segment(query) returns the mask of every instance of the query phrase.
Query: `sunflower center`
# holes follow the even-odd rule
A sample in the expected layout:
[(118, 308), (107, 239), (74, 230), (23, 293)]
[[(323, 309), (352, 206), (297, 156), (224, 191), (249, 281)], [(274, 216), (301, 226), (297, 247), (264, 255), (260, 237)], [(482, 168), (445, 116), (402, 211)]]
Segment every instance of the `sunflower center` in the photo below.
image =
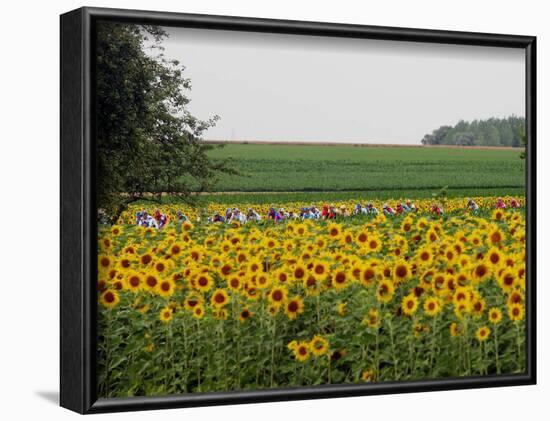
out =
[(396, 268), (396, 275), (400, 278), (402, 278), (406, 276), (407, 272), (407, 268), (401, 265)]

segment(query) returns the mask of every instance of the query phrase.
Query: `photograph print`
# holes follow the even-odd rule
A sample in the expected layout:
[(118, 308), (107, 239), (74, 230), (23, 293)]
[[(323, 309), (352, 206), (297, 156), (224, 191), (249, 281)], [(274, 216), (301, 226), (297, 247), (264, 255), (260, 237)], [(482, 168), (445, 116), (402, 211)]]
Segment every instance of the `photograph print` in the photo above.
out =
[(488, 377), (526, 373), (526, 74), (524, 49), (175, 27), (98, 20), (94, 39), (97, 235), (97, 388), (99, 398), (178, 395), (337, 385)]

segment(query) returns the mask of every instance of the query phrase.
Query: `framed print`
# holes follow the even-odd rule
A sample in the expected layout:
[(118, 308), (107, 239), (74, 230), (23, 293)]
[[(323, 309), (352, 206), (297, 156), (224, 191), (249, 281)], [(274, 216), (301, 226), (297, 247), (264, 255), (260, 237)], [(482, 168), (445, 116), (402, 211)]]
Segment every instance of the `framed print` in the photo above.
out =
[(532, 384), (536, 381), (535, 339), (536, 37), (92, 8), (83, 8), (61, 15), (61, 406), (86, 413)]

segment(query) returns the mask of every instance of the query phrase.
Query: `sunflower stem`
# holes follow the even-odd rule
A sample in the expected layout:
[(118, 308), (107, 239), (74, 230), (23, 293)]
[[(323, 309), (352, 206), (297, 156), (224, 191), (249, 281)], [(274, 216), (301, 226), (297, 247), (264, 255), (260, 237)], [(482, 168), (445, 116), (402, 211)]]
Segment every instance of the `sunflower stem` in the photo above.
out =
[(432, 331), (430, 349), (430, 375), (433, 379), (435, 370), (434, 371), (435, 361), (435, 352), (437, 337), (437, 321), (438, 317), (436, 314), (433, 318), (432, 325)]
[(498, 328), (496, 324), (495, 323), (494, 336), (494, 346), (495, 358), (496, 370), (497, 374), (501, 374), (500, 363), (499, 358), (499, 354), (498, 335)]
[(523, 372), (523, 363), (521, 355), (521, 342), (520, 333), (519, 322), (515, 322), (516, 336), (517, 355), (518, 363), (518, 368), (519, 372)]
[(391, 318), (387, 316), (387, 321), (389, 329), (392, 357), (394, 372), (394, 379), (392, 380), (397, 380), (399, 379), (397, 362), (396, 346), (395, 348), (394, 334), (393, 325), (391, 322)]
[[(197, 380), (198, 384), (197, 388), (197, 392), (201, 392), (201, 357), (197, 358)], [(200, 324), (198, 320), (196, 322), (196, 329), (197, 337), (196, 341), (197, 343), (201, 343), (200, 332), (201, 334)], [(200, 351), (199, 354), (200, 356)]]
[(186, 323), (185, 321), (186, 315), (184, 312), (182, 319), (183, 341), (183, 353), (184, 373), (184, 377), (183, 375), (184, 380), (183, 384), (184, 388), (184, 392), (188, 391), (187, 385), (188, 381), (188, 349)]
[(270, 382), (270, 387), (274, 387), (274, 382), (275, 360), (275, 347), (276, 325), (276, 317), (277, 316), (273, 317), (272, 330), (272, 334), (271, 355), (271, 363)]

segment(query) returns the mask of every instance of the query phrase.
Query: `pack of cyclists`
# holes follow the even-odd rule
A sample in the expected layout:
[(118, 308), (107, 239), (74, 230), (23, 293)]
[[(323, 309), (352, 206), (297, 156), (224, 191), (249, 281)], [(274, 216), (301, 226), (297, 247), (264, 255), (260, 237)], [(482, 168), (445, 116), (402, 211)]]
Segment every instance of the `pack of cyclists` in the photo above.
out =
[[(333, 204), (323, 204), (320, 209), (315, 205), (301, 207), (299, 212), (287, 211), (283, 208), (270, 207), (266, 215), (265, 220), (277, 223), (287, 220), (331, 220), (362, 215), (379, 215), (379, 210), (370, 202), (365, 204), (357, 203), (351, 212), (344, 203), (339, 208)], [(264, 217), (252, 207), (242, 212), (238, 207), (233, 208), (227, 208), (223, 215), (217, 212), (207, 218), (207, 222), (211, 224), (218, 223), (234, 223), (245, 224), (249, 222), (261, 222)], [(169, 223), (169, 217), (156, 208), (151, 216), (146, 210), (136, 212), (136, 225), (161, 229)], [(382, 207), (382, 213), (387, 217), (418, 212), (418, 207), (410, 199), (403, 202), (397, 202), (394, 208), (385, 202)], [(472, 199), (468, 197), (465, 210), (476, 216), (479, 212), (481, 207)], [(442, 205), (434, 202), (430, 208), (430, 213), (437, 217), (444, 216), (444, 211)], [(181, 225), (190, 220), (180, 209), (176, 214), (174, 223)], [(495, 209), (505, 209), (507, 206), (503, 199), (498, 197), (495, 204)], [(511, 199), (509, 205), (511, 209), (520, 208), (520, 203), (515, 199)]]

